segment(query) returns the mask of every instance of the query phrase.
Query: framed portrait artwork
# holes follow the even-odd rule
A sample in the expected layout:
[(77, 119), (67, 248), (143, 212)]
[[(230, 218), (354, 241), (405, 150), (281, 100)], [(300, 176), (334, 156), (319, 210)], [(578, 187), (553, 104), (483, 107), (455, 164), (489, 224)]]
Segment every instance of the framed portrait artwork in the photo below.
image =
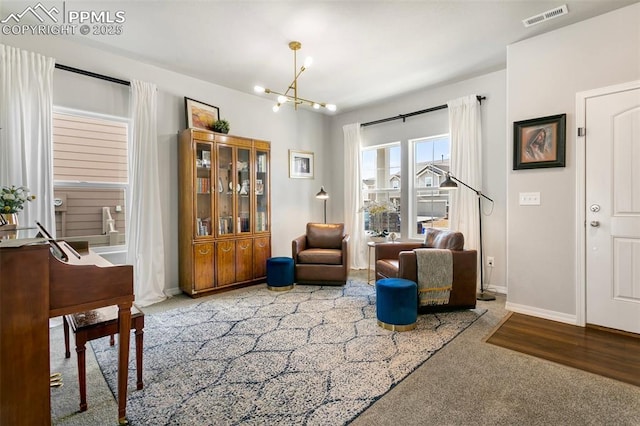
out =
[(566, 114), (550, 116), (514, 122), (514, 159), (513, 170), (526, 169), (560, 167), (565, 167), (566, 135)]
[(207, 130), (211, 130), (214, 124), (219, 118), (219, 108), (187, 97), (185, 97), (185, 108), (187, 128), (195, 128)]
[(312, 152), (303, 151), (289, 150), (289, 178), (314, 178), (314, 153)]

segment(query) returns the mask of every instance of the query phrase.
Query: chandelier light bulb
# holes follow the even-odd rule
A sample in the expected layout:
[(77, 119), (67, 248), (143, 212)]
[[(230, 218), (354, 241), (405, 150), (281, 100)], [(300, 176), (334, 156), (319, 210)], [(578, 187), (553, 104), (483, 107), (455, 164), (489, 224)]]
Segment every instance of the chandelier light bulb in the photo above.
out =
[(332, 104), (326, 104), (326, 107), (328, 110), (333, 112), (337, 110), (336, 105)]
[(313, 107), (314, 109), (318, 109), (320, 108), (320, 104), (316, 103), (313, 103)]
[(311, 57), (306, 57), (305, 61), (304, 62), (304, 68), (310, 68), (313, 62), (313, 58)]
[(272, 109), (274, 113), (275, 112), (278, 112), (280, 108), (280, 104), (275, 104), (277, 105), (274, 105)]
[(287, 102), (288, 98), (282, 95), (281, 95), (279, 96), (278, 96), (277, 100), (279, 104), (283, 104)]
[(265, 88), (257, 85), (255, 86), (254, 87), (254, 91), (258, 93), (263, 93), (265, 92)]

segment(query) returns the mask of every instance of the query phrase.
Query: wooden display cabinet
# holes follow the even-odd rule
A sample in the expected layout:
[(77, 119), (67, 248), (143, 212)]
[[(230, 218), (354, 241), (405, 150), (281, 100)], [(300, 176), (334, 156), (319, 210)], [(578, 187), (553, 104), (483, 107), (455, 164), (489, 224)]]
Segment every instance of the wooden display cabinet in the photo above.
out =
[(196, 296), (214, 291), (262, 282), (266, 280), (266, 261), (271, 252), (270, 235), (270, 146), (268, 142), (227, 135), (196, 129), (188, 129), (182, 132), (179, 142), (179, 247), (180, 287), (187, 295)]

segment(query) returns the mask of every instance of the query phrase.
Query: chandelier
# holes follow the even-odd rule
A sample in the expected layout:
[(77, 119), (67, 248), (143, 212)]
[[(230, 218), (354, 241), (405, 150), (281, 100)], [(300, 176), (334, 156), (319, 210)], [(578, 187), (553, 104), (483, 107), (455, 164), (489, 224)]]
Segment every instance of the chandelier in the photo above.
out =
[(333, 104), (321, 103), (302, 98), (298, 96), (298, 79), (303, 72), (312, 65), (312, 57), (307, 57), (303, 65), (298, 71), (297, 62), (297, 52), (301, 47), (301, 43), (297, 41), (291, 41), (288, 45), (294, 54), (294, 76), (293, 80), (285, 92), (281, 93), (259, 86), (254, 86), (254, 91), (260, 93), (264, 93), (277, 95), (277, 104), (273, 106), (273, 111), (277, 112), (281, 106), (288, 102), (292, 102), (296, 111), (299, 104), (300, 105), (305, 104), (310, 106), (315, 109), (325, 108), (330, 111), (336, 111), (336, 105)]

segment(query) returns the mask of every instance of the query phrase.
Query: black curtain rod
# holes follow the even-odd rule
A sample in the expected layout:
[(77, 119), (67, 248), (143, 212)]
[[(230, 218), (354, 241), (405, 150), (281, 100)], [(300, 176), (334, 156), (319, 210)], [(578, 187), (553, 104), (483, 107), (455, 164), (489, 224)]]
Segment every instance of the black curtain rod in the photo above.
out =
[[(382, 123), (396, 120), (401, 119), (405, 122), (406, 118), (418, 115), (448, 108), (446, 104), (438, 106), (429, 108), (422, 110), (404, 114), (399, 114), (398, 116), (390, 117), (369, 122), (363, 123), (360, 125), (363, 127)], [(482, 96), (475, 96), (480, 104), (487, 98)]]
[(129, 87), (131, 84), (129, 81), (123, 80), (108, 76), (88, 71), (68, 66), (56, 63), (55, 68), (84, 75), (111, 82), (124, 85)]

